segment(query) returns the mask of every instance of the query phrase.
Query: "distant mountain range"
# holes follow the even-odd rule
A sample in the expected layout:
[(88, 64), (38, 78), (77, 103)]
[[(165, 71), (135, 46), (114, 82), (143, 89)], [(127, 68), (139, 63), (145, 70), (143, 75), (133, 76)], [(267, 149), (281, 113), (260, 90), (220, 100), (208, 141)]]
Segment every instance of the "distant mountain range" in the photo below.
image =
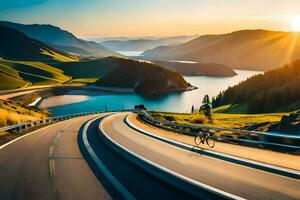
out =
[(78, 55), (82, 57), (90, 57), (101, 58), (111, 56), (115, 56), (120, 57), (121, 55), (109, 50), (103, 46), (95, 42), (90, 41), (86, 41), (78, 38), (71, 33), (67, 31), (61, 29), (52, 25), (43, 25), (35, 24), (27, 25), (4, 21), (0, 21), (0, 25), (12, 28), (17, 30), (23, 33), (30, 38), (38, 40), (44, 43), (53, 48), (72, 54)]
[(123, 40), (125, 39), (117, 40), (110, 40), (102, 42), (100, 44), (114, 51), (144, 51), (148, 49), (152, 49), (159, 46), (172, 45), (176, 45), (189, 41), (193, 39), (198, 36), (176, 36), (172, 37), (168, 37), (155, 39), (151, 39), (145, 38), (139, 39)]
[(62, 52), (52, 48), (37, 40), (31, 39), (21, 32), (17, 30), (0, 25), (0, 57), (10, 60), (33, 60), (48, 61), (46, 62), (53, 61), (60, 61), (62, 62), (79, 60), (75, 56)]
[(184, 90), (188, 89), (188, 84), (180, 74), (163, 68), (151, 63), (146, 63), (128, 59), (115, 57), (111, 56), (103, 58), (91, 59), (85, 59), (56, 49), (36, 39), (32, 39), (18, 30), (0, 25), (0, 90), (8, 90), (22, 88), (30, 86), (51, 86), (62, 85), (67, 83), (92, 84), (97, 81), (97, 84), (102, 83), (109, 87), (130, 87), (135, 88), (137, 92), (149, 93), (166, 92), (176, 90)]
[(144, 54), (145, 58), (153, 60), (163, 60), (167, 61), (172, 60), (181, 60), (194, 61), (204, 63), (217, 63), (226, 65), (238, 69), (244, 69), (261, 70), (265, 71), (279, 67), (284, 64), (300, 58), (300, 37), (298, 33), (284, 32), (278, 32), (262, 30), (244, 30), (227, 34), (215, 35), (205, 35), (180, 45), (159, 47), (154, 49), (145, 51)]

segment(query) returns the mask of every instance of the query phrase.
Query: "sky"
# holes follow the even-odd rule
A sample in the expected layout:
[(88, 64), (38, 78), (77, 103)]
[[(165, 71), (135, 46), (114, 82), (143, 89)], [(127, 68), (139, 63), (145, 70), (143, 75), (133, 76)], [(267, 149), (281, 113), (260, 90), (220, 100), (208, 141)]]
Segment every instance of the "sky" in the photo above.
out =
[(215, 34), (226, 33), (238, 30), (247, 29), (266, 29), (273, 30), (292, 31), (300, 22), (300, 0), (0, 0), (0, 20), (4, 20), (28, 24), (36, 23), (43, 24), (53, 24), (69, 31), (82, 38), (130, 36), (134, 37), (143, 36), (163, 36)]

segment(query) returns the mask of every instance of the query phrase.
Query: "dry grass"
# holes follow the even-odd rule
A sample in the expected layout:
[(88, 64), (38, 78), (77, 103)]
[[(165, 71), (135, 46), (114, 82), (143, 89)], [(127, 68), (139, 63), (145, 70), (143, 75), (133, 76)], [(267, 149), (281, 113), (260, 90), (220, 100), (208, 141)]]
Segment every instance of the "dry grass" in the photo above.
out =
[(279, 113), (257, 114), (235, 114), (213, 113), (212, 116), (212, 120), (208, 120), (202, 113), (174, 113), (154, 112), (149, 113), (154, 117), (160, 120), (166, 120), (170, 119), (174, 122), (182, 124), (201, 125), (218, 127), (227, 128), (243, 128), (243, 127), (259, 123), (268, 122), (276, 122), (280, 120), (283, 115), (287, 115), (290, 113)]
[(9, 125), (21, 123), (33, 120), (38, 119), (37, 117), (29, 115), (18, 114), (13, 112), (5, 111), (7, 110), (0, 109), (0, 125), (1, 127), (5, 126), (9, 126)]
[(49, 117), (49, 113), (43, 110), (26, 106), (18, 102), (6, 101), (0, 100), (0, 127), (8, 126), (11, 125), (25, 122)]

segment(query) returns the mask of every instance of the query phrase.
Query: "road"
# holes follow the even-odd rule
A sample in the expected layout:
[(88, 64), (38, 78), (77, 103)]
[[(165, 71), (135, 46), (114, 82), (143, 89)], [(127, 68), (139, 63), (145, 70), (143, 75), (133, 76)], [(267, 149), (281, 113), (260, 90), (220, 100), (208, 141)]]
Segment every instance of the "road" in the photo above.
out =
[(229, 162), (181, 149), (169, 144), (157, 140), (144, 135), (128, 127), (124, 122), (124, 118), (129, 113), (121, 113), (123, 114), (114, 115), (104, 120), (102, 126), (104, 132), (115, 141), (135, 153), (157, 164), (184, 176), (226, 192), (248, 199), (299, 199), (300, 195), (300, 182), (299, 180), (286, 177)]
[[(120, 199), (125, 198), (116, 185), (123, 188), (133, 199), (193, 199), (203, 197), (200, 199), (220, 199), (213, 195), (223, 195), (238, 199), (300, 199), (300, 180), (264, 171), (189, 151), (147, 136), (129, 127), (124, 121), (129, 112), (124, 112), (108, 116), (107, 114), (80, 117), (57, 123), (31, 133), (8, 145), (0, 147), (0, 199), (94, 199)], [(107, 116), (100, 121), (99, 116)], [(104, 166), (99, 169), (99, 163)], [(90, 152), (94, 152), (94, 157)]]
[(110, 199), (110, 196), (95, 176), (86, 162), (83, 158), (79, 150), (77, 140), (77, 134), (80, 127), (88, 120), (96, 116), (84, 116), (86, 117), (75, 118), (49, 126), (23, 138), (5, 147), (0, 150), (0, 199), (46, 199), (89, 199), (94, 200), (96, 196), (99, 199)]

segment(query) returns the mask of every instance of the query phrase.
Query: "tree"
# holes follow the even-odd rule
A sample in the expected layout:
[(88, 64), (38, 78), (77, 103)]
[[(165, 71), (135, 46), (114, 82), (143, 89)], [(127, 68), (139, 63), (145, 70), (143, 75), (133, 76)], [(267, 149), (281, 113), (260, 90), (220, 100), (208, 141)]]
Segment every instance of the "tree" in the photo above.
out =
[(199, 111), (201, 112), (202, 111), (205, 116), (210, 120), (211, 120), (211, 112), (210, 99), (208, 95), (206, 94), (204, 97), (202, 103), (204, 104), (200, 107)]
[(224, 92), (220, 92), (217, 96), (218, 97), (213, 97), (212, 100), (212, 104), (211, 102), (212, 108), (215, 108), (223, 105), (223, 98)]
[(203, 99), (202, 104), (210, 104), (210, 99), (208, 95), (206, 94)]
[(195, 113), (194, 112), (195, 108), (194, 110), (194, 105), (192, 105), (191, 112), (191, 113)]

